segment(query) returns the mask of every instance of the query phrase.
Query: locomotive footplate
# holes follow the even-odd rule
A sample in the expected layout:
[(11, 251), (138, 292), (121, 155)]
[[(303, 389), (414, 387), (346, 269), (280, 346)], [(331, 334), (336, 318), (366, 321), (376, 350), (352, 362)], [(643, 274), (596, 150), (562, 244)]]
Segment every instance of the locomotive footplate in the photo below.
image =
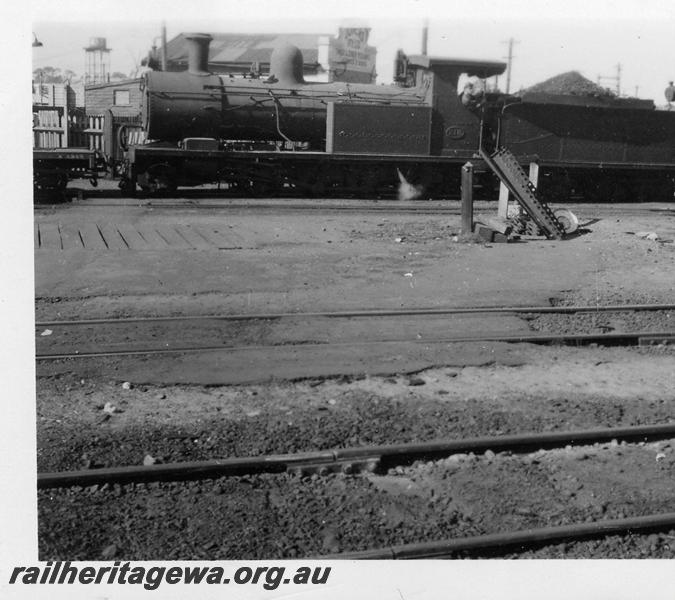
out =
[(407, 181), (425, 191), (422, 197), (445, 197), (458, 194), (460, 167), (471, 155), (441, 157), (406, 154), (331, 153), (312, 151), (210, 150), (193, 150), (152, 146), (133, 146), (128, 149), (122, 184), (124, 190), (133, 194), (137, 183), (145, 192), (170, 191), (177, 187), (210, 184), (222, 185), (224, 189), (247, 196), (283, 196), (308, 195), (317, 197), (340, 195), (374, 197), (397, 195), (401, 172)]

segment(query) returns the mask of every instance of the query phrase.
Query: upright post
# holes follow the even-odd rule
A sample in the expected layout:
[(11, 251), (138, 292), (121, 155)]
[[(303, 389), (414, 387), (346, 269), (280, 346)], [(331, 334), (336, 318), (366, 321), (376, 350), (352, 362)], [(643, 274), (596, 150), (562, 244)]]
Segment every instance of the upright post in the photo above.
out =
[(510, 194), (509, 190), (504, 183), (500, 181), (499, 191), (498, 210), (498, 217), (504, 219), (508, 218), (508, 207)]
[(538, 187), (539, 169), (539, 162), (534, 161), (529, 164), (529, 179), (532, 184), (536, 187)]
[(461, 169), (461, 234), (471, 234), (473, 230), (473, 166), (471, 162), (467, 162)]
[(101, 149), (101, 153), (107, 156), (112, 161), (118, 157), (118, 152), (116, 136), (114, 134), (116, 133), (115, 129), (114, 116), (112, 110), (108, 109), (103, 117), (103, 143)]
[[(519, 204), (511, 208), (514, 210), (509, 210), (509, 204), (511, 197), (509, 190), (503, 182), (500, 182), (498, 209), (498, 217), (504, 219), (508, 218), (515, 215), (522, 214), (522, 208)], [(538, 187), (539, 169), (539, 164), (536, 160), (529, 163), (529, 179), (535, 188)]]
[(161, 32), (162, 40), (161, 59), (161, 63), (162, 71), (167, 71), (168, 64), (167, 53), (167, 34), (166, 25), (163, 21)]
[(67, 88), (65, 91), (66, 95), (66, 99), (65, 104), (63, 110), (63, 131), (64, 133), (62, 142), (61, 147), (70, 147), (69, 133), (70, 125), (68, 104), (67, 93)]

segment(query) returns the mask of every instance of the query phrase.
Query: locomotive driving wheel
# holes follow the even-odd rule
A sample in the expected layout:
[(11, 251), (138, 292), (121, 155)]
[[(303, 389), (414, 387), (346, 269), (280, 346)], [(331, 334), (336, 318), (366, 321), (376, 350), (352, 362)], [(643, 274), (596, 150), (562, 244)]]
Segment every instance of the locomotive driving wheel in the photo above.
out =
[(162, 164), (151, 165), (145, 172), (138, 175), (138, 184), (144, 192), (155, 193), (162, 191), (172, 193), (176, 191), (177, 185), (174, 170), (169, 164), (161, 163)]
[(311, 197), (321, 197), (325, 195), (326, 191), (326, 175), (325, 170), (319, 164), (313, 168), (300, 168), (295, 171), (294, 176), (294, 187), (298, 188), (304, 193)]
[(257, 178), (248, 181), (248, 184), (246, 188), (249, 194), (253, 197), (275, 197), (279, 191), (275, 181), (268, 178), (257, 177)]
[(68, 182), (68, 174), (64, 171), (60, 169), (46, 169), (42, 170), (35, 170), (33, 177), (34, 187), (39, 190), (48, 191), (62, 191), (66, 189)]
[(377, 165), (368, 165), (363, 168), (354, 176), (354, 180), (356, 180), (356, 188), (354, 191), (358, 197), (371, 198), (380, 197), (379, 185), (382, 178), (381, 173), (381, 168)]

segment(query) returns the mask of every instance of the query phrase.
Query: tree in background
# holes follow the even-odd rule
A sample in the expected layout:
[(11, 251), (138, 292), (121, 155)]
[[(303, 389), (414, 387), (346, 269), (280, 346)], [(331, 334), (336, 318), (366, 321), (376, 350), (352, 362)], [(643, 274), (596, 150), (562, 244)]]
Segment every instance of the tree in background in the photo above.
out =
[(81, 82), (81, 76), (68, 68), (63, 71), (59, 68), (48, 66), (33, 69), (33, 80), (38, 81), (43, 84), (53, 84), (64, 83), (71, 84)]
[[(71, 85), (81, 83), (83, 78), (73, 71), (69, 69), (62, 70), (51, 66), (44, 67), (33, 69), (33, 81), (40, 84), (67, 84)], [(110, 74), (110, 81), (119, 81), (134, 77), (134, 73), (128, 74), (117, 71)]]
[(64, 83), (64, 75), (59, 68), (55, 68), (50, 66), (39, 68), (33, 70), (33, 79), (41, 82), (42, 83)]

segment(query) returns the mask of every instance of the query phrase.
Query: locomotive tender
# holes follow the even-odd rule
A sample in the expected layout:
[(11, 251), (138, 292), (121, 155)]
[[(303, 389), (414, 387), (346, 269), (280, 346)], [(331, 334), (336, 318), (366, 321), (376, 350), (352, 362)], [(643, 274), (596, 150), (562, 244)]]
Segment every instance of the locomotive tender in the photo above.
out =
[(485, 79), (505, 72), (506, 63), (398, 55), (395, 85), (304, 82), (301, 51), (292, 46), (277, 48), (272, 55), (269, 78), (220, 76), (208, 72), (209, 34), (189, 34), (189, 66), (186, 72), (147, 72), (143, 82), (142, 121), (147, 143), (127, 147), (120, 186), (126, 191), (168, 189), (217, 182), (248, 195), (379, 195), (395, 194), (401, 181), (411, 183), (421, 196), (433, 199), (457, 195), (462, 164), (472, 160), (480, 172), (482, 161), (475, 159), (479, 149), (508, 148), (525, 161), (539, 159), (542, 191), (567, 197), (574, 193), (606, 200), (619, 199), (619, 191), (654, 199), (672, 199), (675, 170), (675, 113), (656, 110), (652, 101), (564, 96), (513, 96), (489, 92), (472, 102), (464, 102), (458, 86), (461, 76)]

